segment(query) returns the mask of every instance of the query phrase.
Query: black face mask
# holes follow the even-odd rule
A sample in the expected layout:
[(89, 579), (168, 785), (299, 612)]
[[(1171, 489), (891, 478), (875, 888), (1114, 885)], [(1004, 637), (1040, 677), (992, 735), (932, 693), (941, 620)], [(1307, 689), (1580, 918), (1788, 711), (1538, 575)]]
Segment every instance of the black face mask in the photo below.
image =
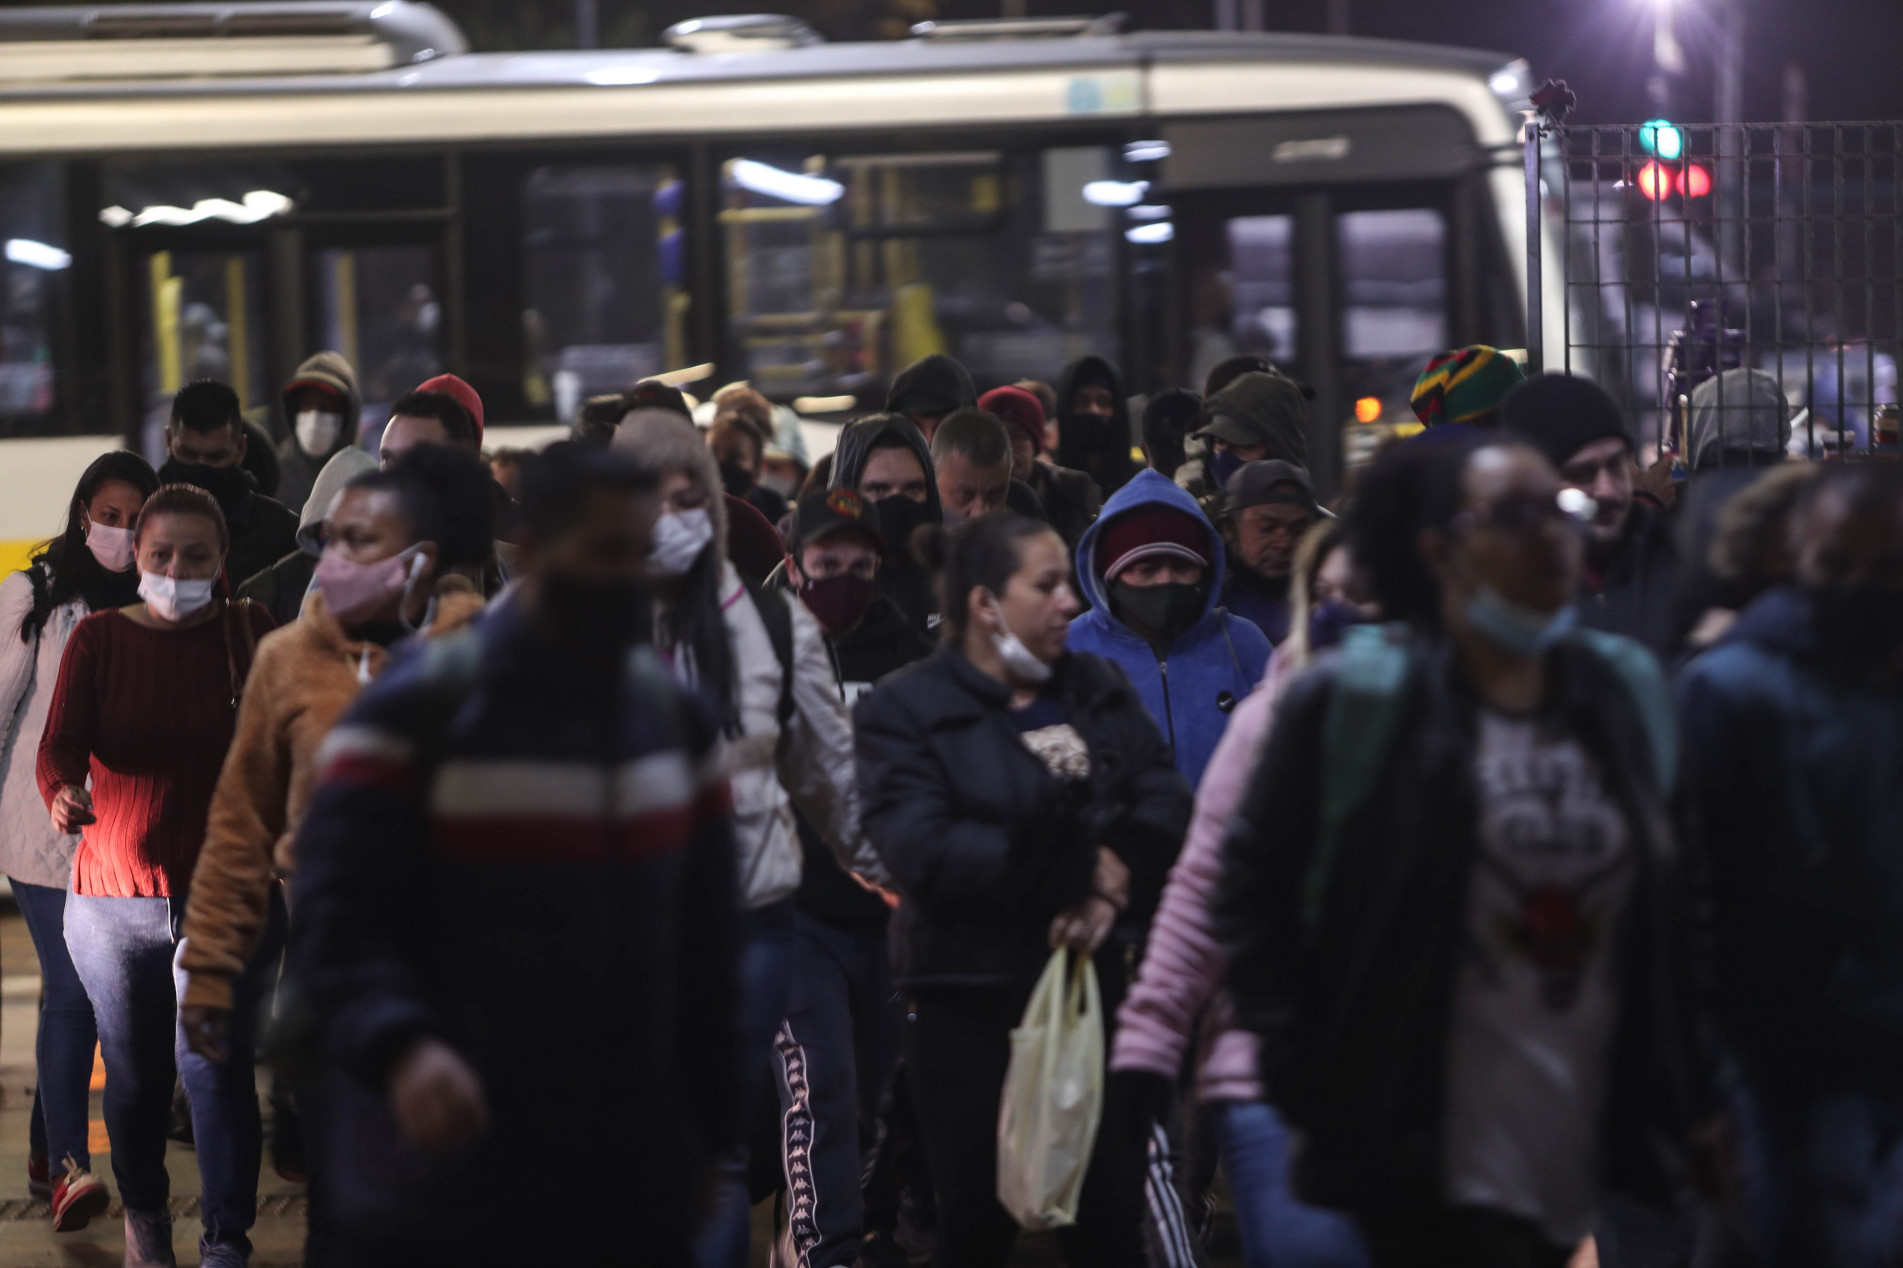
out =
[(1822, 586), (1812, 591), (1817, 627), (1829, 654), (1859, 668), (1875, 667), (1894, 660), (1903, 646), (1903, 589), (1875, 585)]
[(743, 498), (756, 483), (752, 471), (738, 463), (730, 461), (721, 461), (718, 465), (721, 480), (724, 491), (733, 496)]
[(1060, 428), (1069, 430), (1079, 448), (1094, 454), (1111, 449), (1114, 443), (1113, 435), (1115, 419), (1111, 416), (1083, 413), (1075, 413), (1060, 423)]
[(251, 476), (242, 466), (216, 467), (198, 463), (188, 463), (169, 458), (157, 471), (161, 484), (182, 483), (200, 488), (211, 495), (228, 517), (241, 508), (252, 486)]
[(1112, 611), (1120, 620), (1133, 621), (1152, 633), (1174, 637), (1188, 630), (1202, 617), (1208, 598), (1207, 580), (1191, 585), (1173, 583), (1147, 587), (1136, 587), (1122, 581), (1114, 582), (1109, 589)]
[(897, 494), (874, 503), (878, 511), (878, 520), (882, 534), (887, 544), (887, 561), (893, 567), (902, 569), (911, 566), (910, 542), (915, 530), (933, 519), (929, 502), (919, 502), (902, 494)]
[(652, 608), (646, 590), (636, 582), (589, 582), (561, 571), (552, 571), (542, 578), (540, 616), (545, 625), (566, 643), (593, 654), (610, 657), (652, 636)]

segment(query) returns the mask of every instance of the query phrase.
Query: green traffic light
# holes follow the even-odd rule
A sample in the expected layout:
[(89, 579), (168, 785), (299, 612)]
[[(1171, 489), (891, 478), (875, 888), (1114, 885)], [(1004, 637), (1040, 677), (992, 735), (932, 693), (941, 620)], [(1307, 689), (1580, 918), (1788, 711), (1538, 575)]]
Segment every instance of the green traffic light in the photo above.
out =
[(1638, 135), (1641, 148), (1663, 160), (1672, 161), (1682, 157), (1684, 148), (1683, 132), (1667, 120), (1655, 119), (1642, 124)]

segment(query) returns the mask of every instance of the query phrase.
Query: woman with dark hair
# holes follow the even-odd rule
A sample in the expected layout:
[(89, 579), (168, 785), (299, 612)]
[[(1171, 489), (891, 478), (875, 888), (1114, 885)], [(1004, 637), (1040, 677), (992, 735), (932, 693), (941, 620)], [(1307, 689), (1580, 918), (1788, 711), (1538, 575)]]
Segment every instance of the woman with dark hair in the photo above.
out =
[(87, 1120), (92, 1053), (97, 1038), (91, 1006), (64, 945), (64, 907), (77, 838), (52, 828), (39, 797), (36, 770), (39, 746), (65, 647), (76, 626), (90, 613), (137, 602), (137, 573), (133, 568), (132, 527), (146, 499), (159, 485), (147, 461), (129, 451), (113, 451), (94, 460), (82, 475), (70, 501), (66, 528), (37, 551), (29, 567), (0, 583), (0, 871), (8, 877), (41, 964), (42, 1000), (36, 1043), (37, 1083), (30, 1127), (29, 1190), (50, 1201), (55, 1232), (82, 1228), (110, 1203), (104, 1185), (90, 1173)]
[[(166, 1141), (177, 1046), (175, 957), (179, 917), (205, 831), (207, 808), (233, 732), (245, 676), (258, 640), (273, 624), (258, 605), (226, 602), (216, 591), (230, 541), (218, 502), (194, 485), (166, 485), (145, 501), (133, 532), (141, 604), (89, 616), (76, 626), (66, 648), (38, 754), (38, 787), (58, 833), (81, 832), (64, 916), (67, 947), (94, 1010), (107, 1077), (104, 1113), (125, 1220), (127, 1266), (173, 1264)], [(197, 1158), (203, 1182), (202, 1262), (224, 1268), (245, 1263), (254, 1216), (262, 1131), (249, 1060), (219, 1067), (187, 1055), (175, 1064), (190, 1099)]]
[[(1063, 540), (1045, 524), (1001, 512), (919, 535), (942, 584), (944, 644), (934, 655), (885, 679), (854, 710), (865, 829), (902, 894), (894, 932), (895, 973), (910, 1002), (904, 1061), (938, 1205), (937, 1266), (975, 1268), (1006, 1263), (1019, 1230), (996, 1196), (997, 1123), (1011, 1040), (1039, 974), (1056, 947), (1094, 958), (1105, 1016), (1112, 1015), (1189, 816), (1189, 793), (1155, 724), (1120, 669), (1099, 657), (1066, 651), (1069, 621), (1079, 610)], [(1111, 1083), (1075, 1226), (1057, 1233), (1068, 1263), (1142, 1266), (1146, 1131), (1127, 1130), (1140, 1114)]]
[[(868, 871), (853, 774), (851, 728), (819, 622), (783, 589), (759, 589), (744, 582), (728, 555), (729, 511), (716, 460), (690, 421), (669, 410), (640, 409), (627, 414), (612, 442), (657, 476), (662, 504), (647, 570), (653, 599), (653, 642), (680, 681), (701, 694), (721, 721), (733, 796), (740, 914), (739, 1084), (743, 1122), (753, 1113), (768, 1072), (774, 1037), (785, 1015), (801, 853), (793, 812), (795, 806), (849, 869)], [(726, 1158), (698, 1256), (703, 1268), (741, 1268), (746, 1263), (749, 1229), (746, 1152)]]
[(1301, 1197), (1355, 1217), (1375, 1265), (1563, 1266), (1592, 1227), (1604, 1193), (1676, 1204), (1700, 1101), (1687, 965), (1696, 933), (1666, 815), (1677, 748), (1661, 673), (1642, 646), (1615, 635), (1573, 629), (1570, 615), (1585, 547), (1581, 511), (1541, 454), (1515, 441), (1429, 434), (1386, 451), (1365, 474), (1348, 526), (1348, 541), (1389, 626), (1363, 626), (1281, 696), (1262, 758), (1231, 819), (1213, 912), (1238, 1025), (1259, 1037), (1261, 1090), (1293, 1130)]

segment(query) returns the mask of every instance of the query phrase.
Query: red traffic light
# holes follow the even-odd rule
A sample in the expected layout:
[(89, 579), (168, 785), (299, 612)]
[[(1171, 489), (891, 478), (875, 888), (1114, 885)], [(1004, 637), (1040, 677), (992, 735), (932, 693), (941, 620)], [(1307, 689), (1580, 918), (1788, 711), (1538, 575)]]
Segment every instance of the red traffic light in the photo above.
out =
[(1708, 169), (1696, 164), (1689, 164), (1676, 176), (1675, 187), (1678, 193), (1687, 198), (1697, 198), (1709, 195), (1713, 186), (1712, 176)]
[(1712, 192), (1713, 180), (1710, 169), (1698, 164), (1687, 164), (1676, 170), (1669, 165), (1650, 160), (1640, 168), (1634, 179), (1634, 183), (1644, 197), (1653, 201), (1661, 201), (1674, 192), (1687, 199), (1707, 196)]

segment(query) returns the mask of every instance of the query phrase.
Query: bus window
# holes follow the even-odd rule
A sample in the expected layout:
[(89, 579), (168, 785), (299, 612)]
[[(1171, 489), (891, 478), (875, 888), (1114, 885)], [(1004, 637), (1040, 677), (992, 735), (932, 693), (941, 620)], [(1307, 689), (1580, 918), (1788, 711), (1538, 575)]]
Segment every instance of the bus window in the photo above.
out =
[(337, 350), (357, 369), (363, 402), (363, 423), (372, 427), (384, 421), (389, 403), (444, 370), (444, 307), (435, 248), (426, 244), (333, 247), (314, 251), (311, 257), (315, 346)]
[(154, 249), (142, 257), (144, 335), (143, 378), (151, 421), (169, 411), (170, 398), (185, 383), (204, 378), (220, 379), (232, 385), (248, 415), (260, 421), (267, 419), (275, 392), (265, 371), (264, 262), (261, 249)]
[(640, 379), (687, 365), (689, 301), (684, 278), (683, 187), (672, 166), (544, 166), (530, 171), (523, 186), (525, 398), (536, 412), (569, 420), (589, 396), (623, 391)]
[(1189, 369), (1187, 383), (1200, 391), (1210, 370), (1224, 359), (1244, 352), (1263, 356), (1280, 366), (1289, 366), (1297, 356), (1295, 286), (1293, 266), (1293, 217), (1285, 213), (1234, 217), (1227, 220), (1228, 267), (1224, 270), (1211, 261), (1192, 268), (1189, 280), (1188, 311)]
[(0, 275), (0, 435), (39, 434), (51, 429), (54, 423), (55, 385), (52, 347), (54, 340), (53, 310), (70, 258), (62, 247), (56, 167), (50, 164), (0, 165)]
[(727, 268), (730, 358), (757, 387), (776, 395), (864, 393), (877, 398), (898, 368), (929, 353), (948, 353), (968, 366), (981, 389), (1023, 378), (1054, 379), (1067, 362), (1090, 351), (1117, 357), (1118, 294), (1113, 212), (1086, 197), (1085, 186), (1112, 175), (1111, 151), (1094, 145), (1039, 151), (832, 155), (760, 152), (732, 160), (723, 168), (721, 226)]
[(1350, 400), (1379, 399), (1383, 418), (1409, 418), (1409, 396), (1422, 365), (1449, 345), (1446, 224), (1440, 212), (1425, 208), (1344, 211), (1335, 218), (1342, 299), (1341, 330), (1345, 377)]

